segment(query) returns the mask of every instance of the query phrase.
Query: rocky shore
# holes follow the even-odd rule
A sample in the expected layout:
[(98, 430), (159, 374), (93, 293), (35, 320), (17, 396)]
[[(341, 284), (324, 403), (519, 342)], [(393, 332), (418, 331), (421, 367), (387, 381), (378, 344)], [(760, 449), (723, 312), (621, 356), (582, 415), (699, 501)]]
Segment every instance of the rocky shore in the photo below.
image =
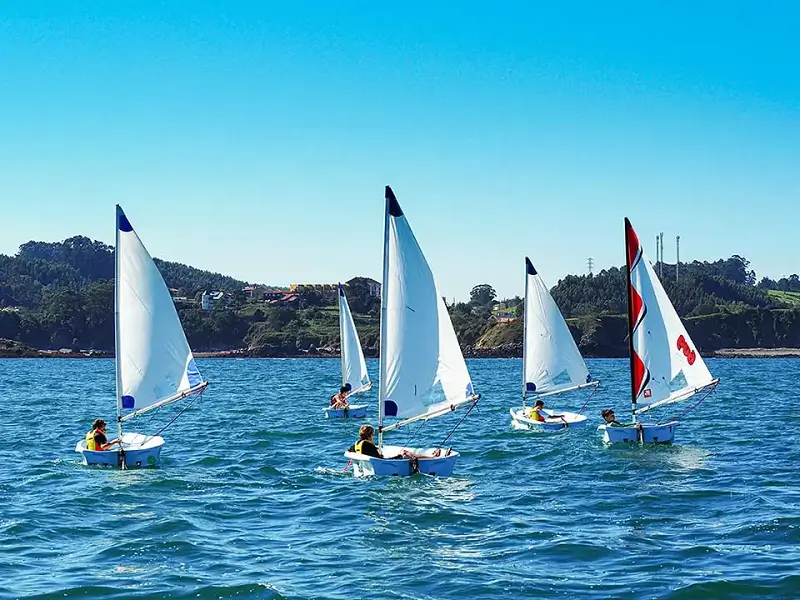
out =
[(800, 358), (800, 348), (749, 348), (747, 349), (722, 349), (709, 353), (709, 357), (722, 358)]
[[(290, 352), (273, 348), (257, 347), (215, 351), (194, 351), (196, 358), (339, 358), (339, 349), (334, 347), (314, 348)], [(113, 358), (113, 353), (93, 350), (74, 351), (70, 349), (52, 350), (39, 350), (12, 340), (0, 339), (0, 358)], [(800, 358), (800, 348), (747, 348), (737, 349), (727, 348), (704, 353), (704, 356), (718, 358)], [(468, 346), (463, 349), (465, 358), (522, 358), (522, 344), (514, 342), (508, 342), (490, 347), (480, 347)], [(607, 356), (584, 351), (586, 358), (613, 358), (619, 355)], [(368, 358), (376, 358), (377, 352), (366, 352)]]

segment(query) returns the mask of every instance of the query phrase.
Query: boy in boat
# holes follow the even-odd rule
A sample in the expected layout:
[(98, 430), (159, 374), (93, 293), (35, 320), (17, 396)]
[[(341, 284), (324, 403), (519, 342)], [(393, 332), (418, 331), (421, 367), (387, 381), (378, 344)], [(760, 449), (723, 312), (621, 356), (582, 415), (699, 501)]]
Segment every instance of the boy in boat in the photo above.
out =
[(330, 404), (331, 408), (338, 410), (344, 409), (350, 407), (346, 400), (348, 392), (352, 389), (351, 385), (347, 383), (340, 388), (340, 392), (332, 396), (330, 400)]
[(623, 424), (615, 419), (615, 414), (613, 409), (602, 409), (601, 413), (606, 425), (609, 426), (630, 427), (635, 425), (635, 423), (627, 424)]
[(529, 417), (534, 420), (540, 422), (545, 422), (547, 418), (562, 418), (564, 415), (551, 415), (548, 417), (540, 412), (544, 407), (544, 403), (542, 399), (538, 399), (530, 410)]
[(359, 440), (347, 450), (350, 452), (360, 453), (369, 456), (389, 460), (415, 458), (431, 458), (440, 456), (440, 450), (438, 449), (430, 456), (421, 454), (417, 454), (404, 449), (400, 455), (392, 457), (384, 457), (373, 441), (374, 429), (371, 425), (365, 424), (360, 427), (359, 434)]
[(106, 428), (106, 422), (102, 419), (96, 419), (92, 425), (92, 430), (87, 433), (85, 437), (86, 450), (97, 451), (104, 451), (119, 443), (119, 438), (108, 442), (105, 434)]

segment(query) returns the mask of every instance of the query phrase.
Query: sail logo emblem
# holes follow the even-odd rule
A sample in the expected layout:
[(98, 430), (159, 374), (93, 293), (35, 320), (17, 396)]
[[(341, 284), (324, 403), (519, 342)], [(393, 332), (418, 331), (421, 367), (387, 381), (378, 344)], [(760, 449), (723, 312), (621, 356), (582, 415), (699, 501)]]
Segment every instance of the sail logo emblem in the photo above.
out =
[(695, 362), (696, 358), (696, 352), (690, 348), (684, 336), (680, 335), (677, 340), (677, 349), (681, 351), (686, 358), (689, 365), (691, 365)]
[(650, 388), (648, 388), (644, 390), (643, 394), (644, 398), (649, 398), (652, 396), (652, 392)]

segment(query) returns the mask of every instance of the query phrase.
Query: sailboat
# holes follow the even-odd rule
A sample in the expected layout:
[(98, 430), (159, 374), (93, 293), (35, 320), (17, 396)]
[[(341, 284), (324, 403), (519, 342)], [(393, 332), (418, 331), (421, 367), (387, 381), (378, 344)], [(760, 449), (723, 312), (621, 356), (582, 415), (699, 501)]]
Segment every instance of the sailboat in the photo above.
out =
[(526, 279), (524, 307), (522, 406), (510, 409), (513, 427), (521, 429), (560, 430), (568, 427), (585, 426), (586, 415), (555, 409), (542, 409), (541, 413), (546, 416), (545, 421), (537, 421), (529, 416), (525, 403), (529, 396), (536, 399), (562, 394), (585, 388), (598, 386), (599, 381), (592, 378), (564, 319), (542, 279), (527, 256), (525, 262)]
[(124, 468), (158, 466), (164, 439), (158, 435), (123, 432), (123, 423), (141, 415), (203, 391), (208, 385), (199, 372), (178, 317), (171, 295), (158, 269), (121, 208), (116, 206), (115, 289), (115, 342), (116, 398), (118, 435), (121, 445), (105, 451), (86, 450), (85, 439), (77, 443), (75, 451), (82, 454), (85, 464), (111, 466)]
[[(362, 348), (341, 282), (338, 286), (339, 302), (339, 317), (340, 333), (342, 386), (349, 386), (351, 391), (347, 393), (348, 398), (367, 391), (373, 386), (370, 381)], [(326, 418), (361, 418), (366, 416), (367, 404), (350, 404), (346, 409), (334, 409), (330, 407), (324, 409)]]
[[(414, 422), (437, 418), (466, 405), (474, 407), (481, 396), (475, 392), (443, 298), (436, 285), (433, 274), (392, 190), (388, 185), (385, 190), (384, 246), (380, 332), (380, 371), (378, 429), (378, 446), (385, 458), (381, 459), (347, 451), (344, 455), (352, 462), (355, 476), (384, 475), (411, 476), (415, 471), (444, 478), (452, 474), (459, 453), (449, 448), (408, 448), (383, 444), (384, 434)], [(401, 455), (405, 451), (415, 452), (420, 458), (390, 458)], [(398, 419), (386, 425), (389, 417)]]
[(623, 426), (602, 424), (599, 428), (606, 443), (630, 442), (651, 443), (672, 443), (678, 422), (674, 420), (653, 424), (645, 424), (638, 420), (639, 415), (656, 408), (684, 401), (702, 391), (714, 391), (720, 379), (712, 376), (682, 323), (644, 252), (630, 221), (626, 217), (625, 227), (630, 369), (633, 424)]

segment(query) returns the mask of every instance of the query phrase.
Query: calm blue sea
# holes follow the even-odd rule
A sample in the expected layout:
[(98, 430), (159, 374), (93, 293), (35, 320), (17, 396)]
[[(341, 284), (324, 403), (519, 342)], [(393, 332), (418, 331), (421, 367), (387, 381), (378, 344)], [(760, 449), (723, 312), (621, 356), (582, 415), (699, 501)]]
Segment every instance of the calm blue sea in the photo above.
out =
[[(622, 417), (628, 409), (626, 360), (590, 360), (591, 372), (604, 383), (587, 408), (592, 425), (583, 431), (545, 434), (512, 431), (507, 409), (518, 402), (520, 360), (472, 360), (468, 365), (482, 400), (451, 441), (462, 454), (454, 477), (354, 480), (341, 453), (355, 438), (360, 421), (325, 421), (321, 410), (339, 382), (338, 360), (199, 359), (200, 369), (212, 383), (206, 394), (166, 431), (163, 469), (124, 472), (83, 467), (73, 448), (97, 416), (113, 420), (114, 369), (112, 360), (0, 360), (0, 597), (71, 598), (403, 599), (628, 598), (800, 598), (800, 415), (796, 385), (800, 360), (710, 360), (710, 369), (723, 379), (716, 393), (683, 419), (673, 447), (608, 449), (601, 444), (595, 428), (601, 407), (613, 406)], [(388, 438), (393, 442), (437, 443), (459, 417), (459, 413)], [(179, 403), (140, 428), (151, 433), (183, 407)], [(577, 409), (586, 397), (578, 394), (563, 406)], [(367, 395), (374, 424), (376, 392)]]

